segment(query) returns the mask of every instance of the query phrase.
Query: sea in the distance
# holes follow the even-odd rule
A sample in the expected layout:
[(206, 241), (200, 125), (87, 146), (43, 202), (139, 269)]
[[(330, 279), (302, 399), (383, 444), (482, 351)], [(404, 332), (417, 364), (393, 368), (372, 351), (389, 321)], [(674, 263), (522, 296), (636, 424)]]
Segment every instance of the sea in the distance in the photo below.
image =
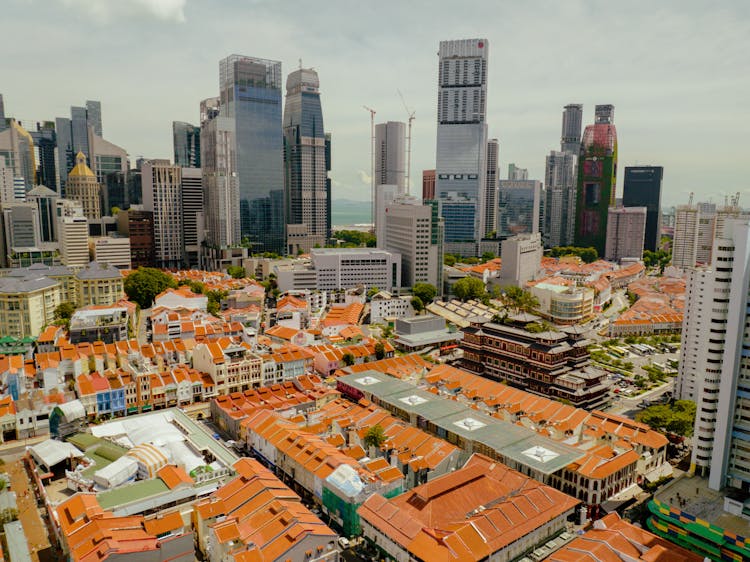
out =
[(368, 229), (372, 226), (371, 213), (371, 205), (369, 201), (357, 201), (345, 199), (336, 199), (332, 201), (332, 230), (352, 229), (361, 230)]

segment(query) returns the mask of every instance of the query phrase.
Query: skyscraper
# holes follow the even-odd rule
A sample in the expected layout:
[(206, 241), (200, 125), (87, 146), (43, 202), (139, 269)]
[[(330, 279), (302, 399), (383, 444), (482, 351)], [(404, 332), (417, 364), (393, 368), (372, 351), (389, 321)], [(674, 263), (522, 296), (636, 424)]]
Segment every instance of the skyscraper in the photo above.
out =
[(110, 215), (113, 207), (124, 209), (128, 208), (131, 203), (127, 188), (128, 160), (127, 151), (95, 134), (93, 128), (89, 128), (89, 147), (91, 156), (90, 165), (101, 187), (101, 206), (103, 215)]
[(583, 108), (582, 104), (569, 104), (564, 107), (562, 123), (561, 142), (561, 151), (578, 155), (580, 147), (581, 137)]
[[(473, 212), (467, 214), (464, 207), (460, 213), (444, 214), (446, 251), (450, 253), (450, 245), (455, 242), (479, 241), (485, 232), (487, 130), (486, 117), (488, 43), (487, 39), (467, 39), (440, 42), (439, 57), (436, 168), (436, 196), (443, 200), (451, 199), (465, 207), (468, 203), (474, 207)], [(453, 223), (458, 220), (471, 220), (471, 240), (456, 239), (455, 236), (466, 236), (465, 231), (461, 226)], [(443, 213), (448, 209), (449, 205), (442, 205)]]
[(539, 232), (542, 185), (538, 180), (499, 180), (498, 200), (497, 233), (499, 238), (505, 239), (521, 234), (530, 234)]
[(24, 194), (36, 185), (36, 171), (34, 142), (30, 134), (16, 120), (11, 118), (6, 129), (0, 132), (0, 158), (4, 158), (6, 167), (13, 169), (14, 181), (20, 189), (19, 197), (23, 198)]
[(241, 236), (248, 238), (254, 251), (284, 252), (285, 240), (282, 116), (281, 97), (281, 62), (232, 54), (220, 62), (220, 115), (231, 119), (234, 123), (237, 174), (240, 200), (239, 209)]
[(547, 247), (567, 246), (573, 244), (574, 238), (576, 191), (576, 172), (577, 154), (554, 150), (546, 157), (545, 166), (545, 193), (546, 197), (545, 208), (545, 243)]
[(183, 237), (185, 248), (185, 257), (188, 267), (197, 267), (199, 263), (200, 246), (203, 240), (204, 222), (204, 214), (202, 172), (200, 168), (182, 167), (181, 172), (181, 182), (180, 186), (181, 192), (183, 223)]
[(600, 255), (604, 255), (606, 239), (606, 226), (609, 206), (614, 206), (616, 191), (617, 155), (617, 136), (614, 124), (614, 107), (610, 105), (597, 105), (595, 109), (595, 124), (587, 126), (583, 134), (578, 165), (578, 177), (577, 190), (575, 244), (582, 247), (594, 247)]
[(157, 267), (168, 268), (182, 268), (184, 263), (183, 213), (181, 168), (173, 165), (167, 160), (150, 160), (142, 164), (141, 169), (144, 209), (153, 213), (155, 259)]
[(560, 143), (560, 151), (551, 151), (545, 162), (545, 201), (544, 228), (545, 244), (549, 247), (573, 245), (574, 241), (576, 206), (576, 167), (580, 149), (583, 105), (579, 104), (569, 104), (564, 107), (562, 119), (562, 127)]
[(646, 227), (647, 215), (646, 207), (611, 207), (608, 214), (606, 244), (604, 258), (609, 261), (619, 261), (626, 258), (634, 258), (640, 260), (643, 254), (643, 241)]
[(328, 156), (330, 139), (325, 132), (320, 96), (318, 76), (316, 70), (299, 68), (288, 75), (286, 86), (287, 90), (283, 124), (284, 140), (284, 168), (287, 232), (286, 253), (294, 255), (299, 251), (308, 252), (315, 246), (324, 247), (329, 235), (330, 214), (328, 173), (330, 169)]
[(5, 112), (3, 95), (0, 92), (0, 131), (2, 131), (6, 128), (5, 117)]
[(202, 164), (204, 213), (206, 230), (206, 241), (209, 247), (216, 249), (239, 244), (241, 240), (240, 229), (239, 198), (239, 184), (237, 176), (237, 152), (234, 120), (218, 113), (218, 98), (211, 98), (201, 103), (201, 160)]
[(647, 210), (647, 217), (644, 250), (656, 251), (660, 242), (661, 220), (661, 190), (663, 175), (663, 166), (632, 166), (625, 167), (623, 191), (623, 206), (628, 207), (646, 206)]
[(68, 173), (76, 164), (75, 158), (78, 152), (82, 152), (90, 164), (95, 167), (89, 145), (90, 141), (89, 128), (90, 126), (96, 136), (101, 137), (102, 129), (101, 106), (99, 101), (86, 100), (86, 107), (71, 107), (71, 118), (56, 118), (55, 125), (57, 140), (58, 171), (61, 194), (65, 194), (65, 184)]
[(87, 100), (85, 104), (86, 111), (87, 125), (92, 128), (95, 135), (102, 137), (101, 102), (92, 100)]
[(375, 186), (384, 185), (396, 185), (400, 195), (405, 193), (406, 148), (406, 125), (402, 122), (387, 121), (389, 122), (377, 124), (375, 128), (375, 154), (374, 158), (375, 164)]
[(172, 122), (173, 134), (174, 164), (186, 168), (201, 168), (201, 160), (200, 139), (201, 131), (200, 127), (185, 122), (177, 121)]
[(418, 199), (405, 195), (389, 205), (385, 217), (385, 239), (381, 245), (384, 249), (401, 255), (401, 286), (413, 287), (415, 283), (425, 282), (439, 288), (438, 275), (443, 263), (440, 241), (433, 238), (433, 207), (429, 205), (422, 205)]
[(507, 179), (512, 181), (519, 180), (528, 180), (528, 169), (518, 167), (515, 163), (510, 163), (508, 166), (508, 175)]
[(497, 231), (498, 223), (498, 206), (499, 156), (499, 143), (497, 139), (490, 139), (487, 144), (487, 160), (486, 173), (485, 196), (485, 207), (484, 228), (483, 237)]
[(712, 266), (689, 271), (683, 326), (684, 339), (678, 372), (677, 390), (681, 398), (694, 400), (697, 405), (691, 463), (691, 467), (697, 474), (709, 475), (709, 488), (719, 490), (728, 486), (750, 491), (750, 465), (746, 462), (750, 429), (747, 413), (750, 408), (750, 375), (745, 353), (750, 344), (748, 281), (750, 277), (750, 225), (747, 220), (728, 220), (715, 239)]

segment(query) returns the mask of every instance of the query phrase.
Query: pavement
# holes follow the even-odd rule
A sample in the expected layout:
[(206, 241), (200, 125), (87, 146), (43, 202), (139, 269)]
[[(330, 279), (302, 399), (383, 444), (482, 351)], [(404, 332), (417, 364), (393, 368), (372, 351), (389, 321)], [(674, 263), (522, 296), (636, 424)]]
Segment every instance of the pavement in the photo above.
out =
[(708, 488), (708, 480), (702, 477), (691, 475), (675, 470), (676, 478), (656, 492), (655, 498), (681, 509), (695, 516), (725, 529), (744, 536), (750, 535), (750, 522), (738, 516), (725, 512), (723, 508), (724, 496), (721, 492), (715, 491)]
[(670, 378), (665, 383), (642, 394), (630, 397), (626, 397), (622, 394), (618, 394), (609, 407), (604, 411), (611, 413), (633, 418), (635, 414), (642, 409), (639, 405), (643, 400), (647, 400), (654, 401), (661, 397), (664, 393), (673, 391), (674, 385), (674, 378)]
[(36, 562), (40, 560), (38, 552), (51, 548), (48, 536), (47, 528), (39, 512), (33, 488), (28, 476), (22, 460), (16, 460), (6, 464), (5, 468), (11, 479), (11, 489), (16, 492), (19, 515), (30, 550), (32, 560)]

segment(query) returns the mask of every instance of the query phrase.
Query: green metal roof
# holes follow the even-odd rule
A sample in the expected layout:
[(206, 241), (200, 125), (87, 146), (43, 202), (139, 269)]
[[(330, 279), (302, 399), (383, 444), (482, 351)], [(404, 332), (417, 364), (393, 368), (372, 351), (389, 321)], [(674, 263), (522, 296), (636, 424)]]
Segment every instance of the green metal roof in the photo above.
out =
[(149, 498), (169, 491), (168, 486), (159, 478), (154, 478), (147, 480), (139, 481), (132, 484), (122, 486), (106, 491), (102, 492), (97, 495), (97, 500), (103, 509), (108, 510), (114, 509), (120, 506)]

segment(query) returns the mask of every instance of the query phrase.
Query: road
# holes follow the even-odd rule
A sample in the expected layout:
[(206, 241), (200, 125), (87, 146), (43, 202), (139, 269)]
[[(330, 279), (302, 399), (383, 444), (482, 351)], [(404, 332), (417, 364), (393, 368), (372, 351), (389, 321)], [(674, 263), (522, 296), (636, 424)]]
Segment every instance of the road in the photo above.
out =
[(666, 392), (673, 392), (674, 384), (674, 380), (672, 377), (664, 384), (640, 395), (631, 397), (627, 397), (620, 395), (615, 399), (610, 407), (605, 410), (609, 413), (623, 415), (632, 419), (640, 409), (639, 404), (644, 400), (655, 401), (662, 397)]

